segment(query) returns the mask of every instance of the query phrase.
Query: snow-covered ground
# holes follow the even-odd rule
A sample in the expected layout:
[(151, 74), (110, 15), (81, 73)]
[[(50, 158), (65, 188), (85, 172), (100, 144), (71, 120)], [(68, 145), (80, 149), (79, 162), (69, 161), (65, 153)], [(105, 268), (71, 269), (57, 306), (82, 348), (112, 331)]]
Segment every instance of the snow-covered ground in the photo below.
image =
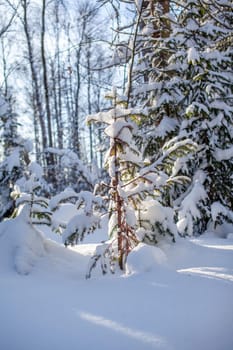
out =
[(0, 350), (71, 350), (75, 349), (118, 350), (145, 350), (149, 349), (180, 350), (233, 350), (233, 237), (219, 238), (213, 235), (205, 235), (198, 239), (179, 239), (176, 244), (163, 244), (158, 247), (150, 247), (142, 244), (129, 256), (126, 275), (119, 274), (102, 276), (97, 268), (90, 279), (85, 280), (85, 273), (89, 259), (96, 246), (94, 240), (98, 241), (103, 232), (74, 249), (68, 249), (56, 242), (38, 235), (25, 221), (18, 219), (0, 224)]

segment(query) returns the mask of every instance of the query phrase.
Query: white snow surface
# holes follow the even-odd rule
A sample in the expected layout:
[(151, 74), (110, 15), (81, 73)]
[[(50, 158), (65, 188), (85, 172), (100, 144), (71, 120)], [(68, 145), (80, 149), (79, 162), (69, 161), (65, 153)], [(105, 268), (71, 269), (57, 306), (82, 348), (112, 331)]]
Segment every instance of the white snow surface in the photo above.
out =
[(0, 349), (7, 350), (69, 350), (78, 349), (117, 350), (146, 350), (153, 349), (176, 350), (231, 350), (233, 346), (233, 234), (229, 233), (224, 240), (212, 232), (195, 239), (178, 239), (175, 244), (165, 242), (156, 247), (140, 244), (129, 254), (126, 275), (118, 272), (114, 275), (108, 274), (103, 277), (98, 266), (93, 272), (91, 279), (85, 280), (85, 272), (91, 255), (96, 247), (96, 243), (83, 244), (72, 249), (66, 248), (36, 231), (26, 221), (26, 216), (22, 215), (17, 218), (0, 224)]

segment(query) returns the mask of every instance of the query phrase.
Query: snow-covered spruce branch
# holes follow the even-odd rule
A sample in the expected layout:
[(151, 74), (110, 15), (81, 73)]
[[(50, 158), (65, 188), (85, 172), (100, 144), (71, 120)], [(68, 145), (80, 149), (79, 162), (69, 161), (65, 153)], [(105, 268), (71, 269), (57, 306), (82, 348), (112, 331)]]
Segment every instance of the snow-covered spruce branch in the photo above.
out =
[(77, 244), (84, 239), (85, 235), (90, 233), (94, 231), (99, 225), (101, 216), (101, 210), (103, 205), (103, 201), (101, 197), (95, 195), (91, 192), (87, 191), (82, 191), (77, 193), (71, 189), (68, 189), (53, 197), (50, 201), (50, 207), (53, 212), (56, 212), (59, 208), (61, 206), (66, 203), (73, 203), (76, 213), (67, 224), (58, 220), (58, 221), (52, 223), (53, 225), (53, 229), (56, 231), (62, 232), (62, 236), (63, 242), (65, 246)]

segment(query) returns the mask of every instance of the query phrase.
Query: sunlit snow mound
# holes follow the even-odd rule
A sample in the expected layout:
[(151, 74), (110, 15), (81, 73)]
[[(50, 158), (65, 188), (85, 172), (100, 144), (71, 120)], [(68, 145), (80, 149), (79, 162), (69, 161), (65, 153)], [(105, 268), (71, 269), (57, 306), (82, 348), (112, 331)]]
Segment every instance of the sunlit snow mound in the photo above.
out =
[(26, 221), (24, 216), (20, 214), (20, 216), (14, 219), (6, 221), (0, 224), (0, 270), (11, 269), (15, 269), (18, 273), (23, 274), (29, 274), (35, 264), (37, 260), (45, 254), (44, 243), (44, 239), (41, 233), (34, 228)]
[(158, 247), (152, 246), (142, 243), (140, 243), (135, 247), (129, 255), (127, 260), (126, 267), (126, 273), (128, 274), (145, 272), (153, 270), (158, 265), (164, 265), (166, 262), (167, 258), (164, 252)]
[(7, 273), (11, 271), (19, 273), (21, 275), (27, 275), (33, 272), (37, 274), (52, 276), (65, 275), (70, 278), (80, 278), (84, 279), (90, 258), (94, 252), (96, 245), (82, 246), (84, 247), (65, 248), (62, 244), (57, 242), (52, 239), (52, 232), (50, 232), (48, 240), (47, 231), (42, 233), (39, 229), (29, 223), (27, 208), (23, 208), (20, 214), (17, 218), (8, 220), (0, 223), (0, 273)]

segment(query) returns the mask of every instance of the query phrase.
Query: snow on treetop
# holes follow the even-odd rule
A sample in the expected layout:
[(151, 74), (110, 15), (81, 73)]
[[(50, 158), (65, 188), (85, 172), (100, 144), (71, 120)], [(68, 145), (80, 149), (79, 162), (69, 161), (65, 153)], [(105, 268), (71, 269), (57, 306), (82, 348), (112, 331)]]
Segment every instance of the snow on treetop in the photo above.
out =
[(7, 169), (10, 173), (12, 171), (14, 167), (19, 168), (20, 166), (20, 150), (19, 148), (15, 148), (10, 155), (6, 158), (5, 162), (7, 167)]
[(130, 130), (134, 129), (132, 123), (127, 122), (124, 120), (115, 120), (117, 121), (113, 121), (105, 130), (106, 135), (112, 138), (118, 138), (127, 143), (128, 143), (132, 136), (131, 135)]
[(33, 149), (33, 141), (29, 139), (27, 140), (25, 140), (23, 144), (23, 146), (26, 152), (28, 152), (28, 153), (32, 151)]
[(30, 172), (33, 174), (34, 174), (37, 179), (41, 179), (43, 176), (43, 170), (41, 166), (36, 162), (32, 162), (28, 165), (30, 166), (28, 167)]
[(117, 107), (115, 108), (105, 112), (100, 112), (96, 114), (92, 115), (88, 115), (86, 119), (87, 123), (95, 122), (99, 122), (107, 124), (112, 124), (116, 119), (121, 118), (133, 116), (141, 116), (147, 112), (148, 111), (137, 108), (129, 108), (129, 109)]

